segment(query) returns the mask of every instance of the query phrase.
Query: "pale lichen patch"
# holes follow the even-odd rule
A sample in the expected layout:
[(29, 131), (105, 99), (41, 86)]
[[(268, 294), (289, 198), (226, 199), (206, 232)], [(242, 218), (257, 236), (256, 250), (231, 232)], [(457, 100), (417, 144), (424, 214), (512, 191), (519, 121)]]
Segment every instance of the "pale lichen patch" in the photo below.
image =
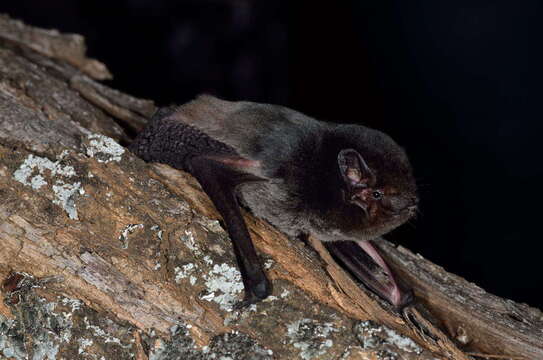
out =
[(200, 249), (195, 240), (194, 235), (191, 230), (185, 230), (185, 235), (181, 236), (181, 240), (189, 250), (191, 250), (195, 256), (199, 256), (203, 254), (202, 253)]
[(207, 218), (198, 218), (197, 220), (203, 227), (206, 231), (210, 231), (214, 233), (225, 233), (224, 229), (221, 226), (219, 221), (217, 220), (211, 220)]
[(76, 220), (78, 219), (78, 215), (75, 203), (75, 195), (84, 193), (80, 182), (76, 182), (72, 184), (68, 183), (64, 183), (61, 181), (57, 181), (57, 183), (52, 186), (53, 191), (55, 195), (54, 203), (62, 207), (67, 213), (70, 219)]
[(115, 321), (85, 306), (81, 300), (70, 298), (52, 293), (46, 289), (39, 290), (46, 296), (39, 296), (33, 289), (44, 283), (44, 278), (38, 280), (34, 279), (35, 286), (18, 282), (16, 290), (20, 296), (16, 305), (8, 304), (12, 308), (15, 318), (10, 320), (0, 314), (0, 358), (5, 358), (21, 360), (86, 359), (134, 359), (134, 331), (130, 324), (120, 321)]
[(276, 262), (272, 259), (267, 259), (264, 263), (264, 268), (267, 270), (269, 270), (275, 263)]
[(38, 190), (42, 187), (46, 185), (47, 185), (47, 183), (43, 177), (39, 174), (36, 174), (30, 181), (30, 185), (34, 190)]
[(179, 324), (181, 325), (175, 325), (170, 328), (171, 340), (167, 342), (159, 338), (154, 340), (149, 352), (149, 360), (187, 359), (197, 359), (200, 352), (195, 349), (195, 342), (190, 336), (190, 334), (186, 326)]
[(72, 311), (73, 312), (79, 310), (80, 310), (81, 307), (83, 303), (81, 300), (68, 298), (67, 297), (63, 297), (61, 300), (62, 304), (65, 305), (70, 306)]
[(78, 349), (78, 354), (81, 354), (85, 352), (85, 349), (93, 344), (93, 341), (90, 339), (85, 338), (82, 338), (78, 339), (79, 348)]
[(269, 360), (273, 359), (273, 351), (265, 348), (259, 344), (253, 339), (245, 334), (236, 331), (222, 334), (213, 338), (211, 342), (211, 348), (206, 359), (231, 359), (235, 360), (240, 359), (263, 360)]
[(210, 256), (207, 255), (203, 257), (204, 262), (208, 265), (212, 265), (213, 263), (213, 261)]
[[(60, 301), (51, 302), (43, 298), (32, 295), (31, 288), (21, 289), (21, 299), (19, 303), (16, 320), (9, 320), (0, 314), (0, 354), (7, 358), (20, 360), (25, 359), (43, 359), (51, 360), (56, 359), (62, 344), (69, 343), (72, 338), (73, 323), (72, 319), (74, 308), (69, 312), (55, 312), (56, 307), (61, 303), (76, 304), (69, 302), (73, 299), (57, 297)], [(29, 332), (32, 336), (28, 336)]]
[(18, 340), (12, 336), (8, 336), (8, 332), (12, 329), (14, 329), (16, 325), (14, 320), (8, 319), (0, 313), (0, 353), (5, 357), (9, 359), (13, 358), (19, 360), (27, 359), (26, 350), (23, 342), (16, 341)]
[(200, 348), (196, 344), (190, 336), (188, 329), (191, 326), (179, 324), (174, 326), (170, 330), (171, 336), (169, 340), (165, 340), (158, 338), (150, 338), (144, 335), (144, 339), (149, 345), (149, 360), (168, 360), (172, 359), (201, 360), (225, 360), (229, 359), (234, 360), (242, 359), (261, 360), (271, 360), (273, 357), (273, 351), (265, 348), (260, 345), (253, 339), (245, 334), (236, 331), (228, 332), (213, 337), (209, 344)]
[(338, 330), (334, 328), (332, 323), (319, 323), (318, 321), (310, 319), (301, 319), (287, 325), (287, 337), (289, 338), (289, 342), (296, 348), (300, 350), (299, 357), (305, 360), (309, 360), (320, 356), (326, 354), (327, 350), (333, 346), (333, 341), (329, 338), (333, 332), (337, 332)]
[(221, 309), (229, 312), (233, 310), (233, 306), (237, 300), (238, 296), (243, 290), (243, 284), (241, 280), (241, 275), (238, 269), (226, 263), (219, 264), (221, 265), (215, 264), (210, 272), (204, 275), (206, 290), (207, 288), (207, 294), (200, 297), (202, 299), (216, 302)]
[(153, 231), (156, 231), (156, 234), (159, 240), (162, 241), (163, 239), (163, 231), (158, 225), (154, 225), (149, 228)]
[(121, 232), (121, 233), (118, 238), (121, 243), (121, 247), (124, 249), (128, 249), (129, 235), (135, 232), (136, 230), (144, 228), (144, 224), (129, 224), (125, 226)]
[[(415, 342), (391, 329), (383, 325), (380, 325), (372, 321), (362, 321), (355, 326), (356, 335), (364, 349), (371, 349), (382, 348), (383, 345), (390, 345), (392, 349), (409, 353), (421, 354), (423, 350)], [(393, 351), (387, 350), (391, 353)]]
[(396, 346), (402, 350), (408, 352), (413, 352), (417, 354), (422, 353), (422, 349), (412, 340), (410, 338), (406, 337), (387, 327), (384, 328), (387, 335), (387, 341), (391, 344)]
[[(29, 154), (25, 160), (13, 174), (14, 179), (26, 185), (31, 186), (34, 181), (36, 187), (32, 187), (36, 190), (40, 189), (45, 181), (42, 175), (45, 175), (46, 171), (50, 172), (50, 176), (53, 177), (58, 175), (66, 177), (71, 177), (76, 175), (74, 168), (68, 165), (61, 165), (59, 161), (54, 162), (44, 157), (34, 156), (33, 154)], [(29, 179), (36, 171), (38, 173), (29, 180)]]
[[(36, 156), (30, 154), (13, 174), (13, 178), (23, 184), (29, 186), (35, 190), (40, 190), (48, 184), (45, 176), (48, 172), (51, 178), (60, 176), (65, 178), (69, 178), (76, 175), (74, 168), (68, 165), (61, 165), (60, 160), (53, 162), (47, 158)], [(54, 195), (53, 203), (62, 207), (66, 212), (70, 219), (77, 220), (78, 215), (75, 203), (76, 194), (83, 194), (84, 192), (80, 182), (69, 183), (65, 179), (55, 178), (54, 184), (51, 180), (51, 189)]]
[(125, 149), (112, 139), (106, 136), (99, 134), (89, 134), (88, 137), (89, 141), (86, 147), (86, 154), (90, 157), (96, 158), (98, 162), (108, 163), (113, 161), (120, 162), (125, 151)]
[(57, 360), (57, 355), (59, 351), (59, 344), (55, 343), (50, 337), (42, 339), (38, 339), (37, 346), (34, 347), (33, 360), (42, 359), (53, 360)]
[[(174, 268), (175, 276), (175, 281), (176, 283), (180, 283), (182, 279), (184, 279), (188, 277), (196, 270), (196, 266), (192, 263), (187, 264), (183, 265), (180, 267), (176, 267)], [(192, 282), (191, 283), (193, 286)]]
[(85, 318), (83, 320), (87, 330), (90, 330), (94, 335), (94, 336), (102, 338), (105, 343), (114, 343), (124, 348), (128, 348), (132, 347), (132, 344), (123, 345), (120, 339), (111, 335), (98, 326), (96, 325), (92, 325), (89, 321), (87, 317), (83, 317)]

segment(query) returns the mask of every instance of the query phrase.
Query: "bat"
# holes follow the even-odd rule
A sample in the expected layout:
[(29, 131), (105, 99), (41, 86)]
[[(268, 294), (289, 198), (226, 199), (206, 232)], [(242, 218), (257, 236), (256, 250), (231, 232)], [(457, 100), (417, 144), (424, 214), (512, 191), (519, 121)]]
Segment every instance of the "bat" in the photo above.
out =
[(291, 237), (309, 233), (324, 242), (329, 251), (361, 281), (373, 291), (396, 307), (402, 307), (411, 300), (411, 292), (402, 286), (372, 243), (377, 238), (404, 223), (415, 215), (418, 201), (416, 186), (411, 166), (403, 149), (384, 133), (359, 125), (331, 123), (317, 120), (285, 107), (275, 105), (246, 102), (230, 102), (207, 95), (203, 95), (181, 106), (159, 109), (130, 146), (130, 150), (145, 161), (163, 163), (188, 172), (196, 178), (221, 215), (232, 242), (245, 290), (244, 300), (237, 304), (241, 307), (260, 301), (271, 294), (272, 286), (265, 274), (240, 211), (240, 204), (246, 206), (256, 215), (266, 220)]

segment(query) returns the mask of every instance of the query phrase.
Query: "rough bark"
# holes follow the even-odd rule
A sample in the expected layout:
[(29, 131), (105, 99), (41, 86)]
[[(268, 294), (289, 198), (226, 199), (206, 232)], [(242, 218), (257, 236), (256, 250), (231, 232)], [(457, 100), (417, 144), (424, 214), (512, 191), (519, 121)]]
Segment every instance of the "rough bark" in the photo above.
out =
[(126, 144), (154, 110), (153, 102), (133, 98), (95, 82), (110, 76), (103, 64), (86, 57), (82, 37), (33, 28), (0, 16), (0, 246), (0, 276), (4, 301), (0, 303), (0, 356), (19, 359), (88, 359), (221, 359), (430, 359), (439, 358), (466, 359), (488, 355), (504, 358), (543, 359), (543, 316), (539, 310), (494, 296), (406, 250), (383, 241), (381, 245), (394, 267), (415, 289), (419, 302), (398, 313), (356, 284), (330, 257), (320, 243), (310, 238), (311, 246), (288, 239), (269, 225), (247, 213), (245, 218), (274, 285), (274, 296), (240, 312), (231, 307), (242, 296), (242, 287), (228, 237), (218, 222), (219, 215), (191, 176), (163, 165), (143, 163), (117, 143)]

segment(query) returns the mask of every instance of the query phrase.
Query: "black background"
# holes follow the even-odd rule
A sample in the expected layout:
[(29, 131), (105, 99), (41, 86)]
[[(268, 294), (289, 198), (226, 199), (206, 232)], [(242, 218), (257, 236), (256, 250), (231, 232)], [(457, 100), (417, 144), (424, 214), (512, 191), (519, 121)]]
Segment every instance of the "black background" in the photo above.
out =
[(122, 1), (21, 0), (0, 2), (0, 10), (33, 25), (81, 34), (86, 37), (90, 56), (105, 62), (115, 77), (110, 86), (140, 97), (152, 99), (162, 105), (185, 102), (204, 91), (229, 99), (240, 99), (283, 104), (324, 120), (361, 123), (387, 132), (408, 151), (420, 185), (422, 201), (422, 215), (413, 227), (405, 226), (395, 231), (389, 237), (495, 294), (543, 308), (542, 275), (542, 246), (539, 231), (542, 220), (543, 176), (540, 145), (542, 141), (542, 6), (539, 0), (505, 1), (449, 0), (369, 1), (290, 1), (196, 0), (192, 1), (128, 0)]

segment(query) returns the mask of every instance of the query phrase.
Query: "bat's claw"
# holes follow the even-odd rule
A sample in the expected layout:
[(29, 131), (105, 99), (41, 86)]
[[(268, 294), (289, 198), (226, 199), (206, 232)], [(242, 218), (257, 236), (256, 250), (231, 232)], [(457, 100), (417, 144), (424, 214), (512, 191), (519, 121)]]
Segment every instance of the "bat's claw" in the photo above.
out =
[(263, 300), (269, 296), (272, 292), (272, 286), (270, 281), (266, 278), (255, 285), (250, 286), (245, 288), (245, 296), (243, 300), (234, 304), (233, 308), (236, 310), (241, 310), (246, 307), (250, 305), (255, 304)]
[(233, 305), (234, 310), (242, 310), (253, 304), (255, 304), (265, 299), (268, 295), (264, 297), (258, 297), (253, 294), (252, 294), (248, 296), (246, 295), (243, 300), (242, 300), (238, 302)]
[(238, 302), (233, 305), (233, 309), (235, 310), (239, 310), (240, 311), (245, 309), (251, 305), (260, 301), (262, 300), (260, 299), (255, 299), (257, 300), (244, 298), (244, 300)]

